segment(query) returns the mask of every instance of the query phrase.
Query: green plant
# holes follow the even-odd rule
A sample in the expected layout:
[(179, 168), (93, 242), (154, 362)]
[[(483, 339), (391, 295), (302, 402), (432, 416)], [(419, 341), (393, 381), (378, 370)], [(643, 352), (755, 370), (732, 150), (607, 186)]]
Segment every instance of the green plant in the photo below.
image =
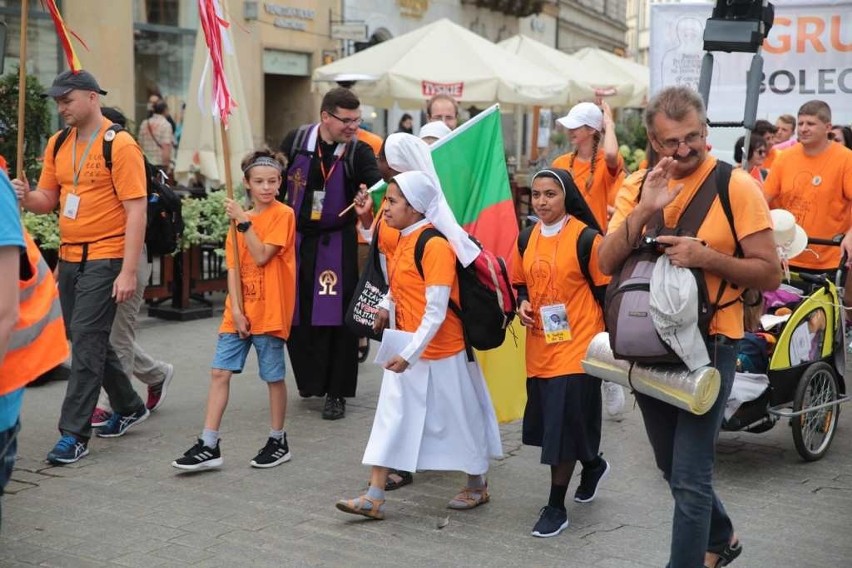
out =
[(639, 169), (641, 163), (646, 157), (646, 151), (642, 148), (637, 148), (631, 149), (627, 144), (623, 144), (619, 147), (619, 151), (624, 160), (627, 171), (633, 172)]
[(36, 214), (29, 212), (25, 212), (22, 219), (25, 228), (37, 243), (42, 250), (58, 250), (60, 245), (60, 241), (58, 225), (58, 216), (56, 212), (52, 212), (47, 214)]
[[(182, 202), (182, 214), (185, 227), (181, 242), (181, 249), (185, 250), (194, 245), (217, 245), (216, 253), (224, 256), (224, 244), (230, 225), (229, 219), (225, 213), (224, 201), (227, 195), (223, 188), (208, 192), (206, 197), (198, 199), (192, 198), (184, 198)], [(245, 190), (241, 185), (236, 187), (234, 193), (237, 200), (243, 201), (245, 197)]]
[[(38, 162), (45, 142), (50, 134), (48, 101), (41, 96), (45, 89), (36, 77), (28, 75), (26, 79), (26, 89), (24, 135), (25, 146), (24, 159), (24, 169), (27, 176), (32, 179), (36, 179), (41, 167)], [(10, 175), (14, 177), (17, 171), (18, 97), (19, 90), (18, 67), (14, 71), (0, 77), (0, 153), (7, 159)]]

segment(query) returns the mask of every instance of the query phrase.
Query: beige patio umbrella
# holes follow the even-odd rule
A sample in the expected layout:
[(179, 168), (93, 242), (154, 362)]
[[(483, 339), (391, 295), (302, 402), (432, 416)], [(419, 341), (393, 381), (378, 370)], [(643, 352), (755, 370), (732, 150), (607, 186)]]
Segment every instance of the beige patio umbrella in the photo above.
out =
[(650, 68), (596, 47), (585, 47), (572, 54), (582, 65), (583, 69), (605, 70), (609, 73), (629, 77), (633, 85), (632, 97), (628, 99), (626, 103), (620, 106), (635, 107), (645, 106), (648, 98), (650, 79)]
[(498, 43), (500, 47), (529, 61), (541, 65), (560, 75), (570, 83), (570, 98), (572, 103), (583, 101), (592, 101), (597, 98), (603, 98), (611, 107), (640, 106), (642, 99), (647, 93), (647, 67), (644, 89), (635, 75), (609, 62), (605, 64), (587, 62), (573, 54), (569, 54), (522, 35), (517, 35)]
[[(176, 158), (175, 177), (179, 183), (186, 184), (191, 173), (198, 171), (206, 178), (208, 188), (223, 186), (225, 182), (222, 143), (219, 123), (211, 108), (211, 69), (207, 70), (202, 90), (198, 91), (209, 53), (202, 33), (198, 31), (183, 122), (183, 130)], [(224, 52), (224, 66), (231, 93), (238, 106), (229, 119), (228, 132), (232, 178), (237, 185), (243, 177), (240, 164), (243, 157), (253, 149), (253, 138), (236, 54)]]
[(437, 92), (446, 93), (466, 105), (488, 105), (498, 102), (504, 105), (546, 105), (567, 104), (569, 83), (559, 74), (507, 52), (488, 40), (446, 19), (442, 19), (315, 70), (312, 80), (332, 82), (347, 74), (359, 74), (376, 79), (357, 83), (356, 92), (365, 103), (388, 108), (395, 102), (404, 107), (416, 108)]

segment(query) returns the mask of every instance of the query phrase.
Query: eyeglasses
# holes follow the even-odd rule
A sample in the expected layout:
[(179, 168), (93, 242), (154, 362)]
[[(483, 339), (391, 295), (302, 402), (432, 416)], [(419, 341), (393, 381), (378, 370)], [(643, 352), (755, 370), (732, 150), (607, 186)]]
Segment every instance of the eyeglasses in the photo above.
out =
[(674, 152), (678, 150), (682, 144), (689, 146), (693, 145), (697, 142), (704, 139), (705, 134), (701, 132), (694, 132), (689, 134), (684, 139), (672, 138), (661, 140), (657, 139), (657, 142), (665, 149), (671, 152)]
[(326, 113), (341, 122), (345, 127), (353, 126), (359, 126), (363, 122), (363, 118), (360, 117), (356, 119), (346, 118), (342, 118), (327, 110)]

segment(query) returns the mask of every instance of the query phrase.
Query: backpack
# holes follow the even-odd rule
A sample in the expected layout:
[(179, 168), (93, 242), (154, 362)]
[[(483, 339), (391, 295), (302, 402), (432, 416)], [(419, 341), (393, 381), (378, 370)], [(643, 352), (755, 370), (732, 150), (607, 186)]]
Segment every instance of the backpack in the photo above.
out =
[[(502, 258), (483, 248), (481, 244), (471, 236), (471, 240), (475, 242), (481, 251), (474, 261), (466, 267), (456, 260), (456, 271), (459, 284), (459, 305), (450, 299), (449, 307), (462, 321), (468, 359), (473, 360), (471, 348), (486, 350), (497, 348), (504, 342), (507, 328), (515, 316), (516, 302), (506, 264)], [(419, 275), (423, 278), (422, 260), (427, 242), (433, 237), (446, 238), (437, 229), (430, 227), (422, 231), (415, 244), (414, 259)]]
[[(655, 212), (642, 239), (642, 245), (628, 256), (621, 267), (614, 275), (606, 291), (604, 317), (614, 358), (638, 363), (655, 364), (678, 364), (683, 362), (658, 335), (650, 314), (650, 280), (657, 259), (663, 254), (653, 239), (659, 235), (695, 236), (717, 195), (727, 218), (736, 244), (735, 256), (743, 256), (736, 234), (730, 202), (729, 185), (732, 168), (730, 164), (719, 161), (713, 171), (707, 177), (683, 212), (676, 228), (665, 228), (662, 211)], [(727, 284), (723, 279), (714, 302), (710, 300), (702, 269), (690, 269), (696, 281), (698, 292), (698, 328), (705, 340), (708, 336), (710, 323), (716, 310), (724, 308), (737, 302), (739, 298), (723, 305), (719, 304)], [(640, 186), (640, 195), (644, 182), (644, 177)]]
[[(161, 170), (149, 162), (143, 154), (146, 174), (147, 212), (145, 239), (149, 260), (155, 255), (168, 255), (177, 251), (184, 228), (181, 198), (161, 179)], [(112, 172), (112, 141), (116, 138), (105, 135), (103, 143), (103, 157), (108, 170)], [(54, 161), (61, 146), (70, 134), (71, 128), (67, 127), (59, 133), (52, 152)], [(117, 135), (124, 130), (119, 124), (113, 124), (107, 129)]]
[[(595, 299), (603, 311), (605, 294), (607, 286), (595, 284), (589, 269), (589, 263), (595, 238), (599, 233), (596, 229), (590, 226), (586, 226), (582, 230), (576, 243), (576, 252), (581, 271)], [(522, 259), (523, 257), (533, 230), (535, 224), (527, 227), (519, 234), (518, 241), (518, 250)]]
[[(287, 151), (288, 161), (288, 168), (292, 165), (297, 154), (302, 153), (312, 156), (315, 152), (304, 149), (305, 142), (314, 124), (307, 124), (299, 127), (296, 132), (292, 145)], [(346, 144), (343, 158), (344, 172), (347, 180), (353, 180), (355, 153), (355, 149), (358, 142), (357, 136), (352, 142)]]

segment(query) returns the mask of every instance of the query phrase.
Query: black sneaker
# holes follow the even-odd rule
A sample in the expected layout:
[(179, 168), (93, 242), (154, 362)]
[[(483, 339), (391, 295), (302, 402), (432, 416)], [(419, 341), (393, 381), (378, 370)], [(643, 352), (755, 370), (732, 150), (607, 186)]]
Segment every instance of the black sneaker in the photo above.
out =
[(322, 414), (322, 418), (326, 420), (335, 420), (343, 418), (345, 415), (345, 399), (341, 397), (337, 397), (327, 396)]
[(545, 538), (557, 536), (568, 527), (569, 522), (566, 510), (547, 505), (540, 510), (540, 517), (533, 529), (531, 535), (535, 537)]
[(251, 460), (250, 465), (257, 468), (270, 468), (289, 461), (291, 457), (285, 434), (283, 439), (279, 441), (274, 438), (270, 437), (265, 445), (258, 453), (256, 457)]
[(220, 467), (223, 464), (218, 441), (215, 448), (210, 448), (204, 445), (202, 440), (198, 439), (196, 444), (192, 447), (180, 458), (172, 462), (172, 466), (179, 469), (190, 471), (195, 471)]
[(580, 503), (587, 503), (593, 501), (596, 496), (601, 482), (609, 475), (610, 469), (608, 462), (601, 457), (599, 465), (595, 468), (583, 468), (581, 472), (581, 482), (575, 492), (574, 501)]

